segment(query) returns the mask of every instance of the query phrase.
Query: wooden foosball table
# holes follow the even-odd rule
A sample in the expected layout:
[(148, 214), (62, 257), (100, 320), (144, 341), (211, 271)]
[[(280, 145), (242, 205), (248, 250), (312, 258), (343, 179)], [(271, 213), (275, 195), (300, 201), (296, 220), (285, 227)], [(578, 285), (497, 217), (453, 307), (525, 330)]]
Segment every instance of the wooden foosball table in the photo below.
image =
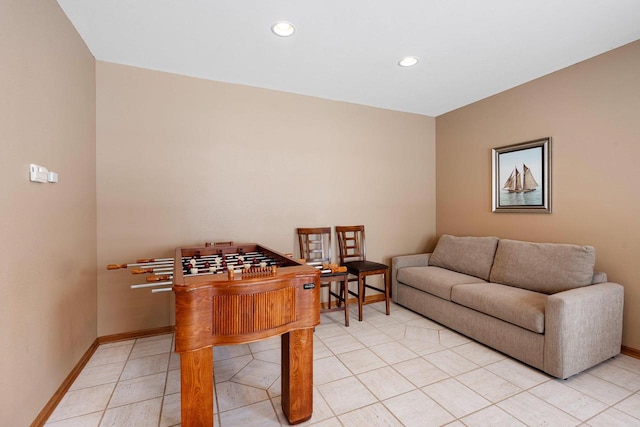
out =
[[(291, 424), (307, 421), (312, 415), (313, 403), (313, 329), (320, 321), (319, 306), (319, 271), (257, 244), (235, 245), (177, 249), (174, 262), (173, 288), (176, 302), (176, 350), (181, 355), (181, 414), (183, 426), (213, 426), (213, 355), (212, 346), (245, 343), (281, 335), (282, 410)], [(197, 266), (197, 274), (189, 274), (194, 264), (206, 270), (204, 275)], [(216, 266), (214, 273), (207, 271), (205, 263)]]
[[(213, 380), (213, 346), (246, 343), (281, 335), (281, 375), (282, 409), (291, 425), (311, 419), (313, 407), (313, 330), (320, 322), (320, 271), (258, 244), (228, 244), (176, 249), (172, 265), (168, 266), (167, 261), (161, 261), (154, 267), (149, 267), (143, 272), (161, 274), (163, 280), (172, 279), (172, 288), (175, 294), (175, 350), (180, 353), (181, 379), (181, 423), (183, 427), (202, 426), (213, 426), (214, 385)], [(107, 268), (125, 268), (132, 265), (119, 264)], [(148, 265), (153, 265), (156, 260), (142, 260)]]

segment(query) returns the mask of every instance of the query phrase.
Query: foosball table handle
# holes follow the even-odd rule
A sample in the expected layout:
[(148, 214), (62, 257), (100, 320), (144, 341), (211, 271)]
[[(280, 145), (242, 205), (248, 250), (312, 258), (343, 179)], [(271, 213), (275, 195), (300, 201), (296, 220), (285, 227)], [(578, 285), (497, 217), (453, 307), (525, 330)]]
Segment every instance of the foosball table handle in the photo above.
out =
[(156, 276), (148, 276), (146, 279), (147, 282), (154, 282), (167, 281), (172, 279), (172, 276), (170, 275), (158, 275)]
[(135, 268), (137, 269), (132, 269), (132, 274), (140, 274), (153, 273), (153, 268)]

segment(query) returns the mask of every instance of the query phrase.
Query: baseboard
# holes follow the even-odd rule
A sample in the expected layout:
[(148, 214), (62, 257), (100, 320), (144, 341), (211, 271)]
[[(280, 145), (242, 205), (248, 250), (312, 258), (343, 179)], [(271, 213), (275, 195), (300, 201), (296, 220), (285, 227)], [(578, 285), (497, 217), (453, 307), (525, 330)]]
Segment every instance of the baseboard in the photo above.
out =
[(90, 346), (63, 382), (32, 423), (30, 427), (39, 427), (44, 425), (62, 399), (68, 390), (98, 347), (99, 345), (97, 338)]
[(640, 359), (640, 350), (629, 347), (622, 345), (621, 348), (621, 353), (635, 358)]
[(46, 422), (78, 376), (90, 359), (100, 344), (115, 342), (152, 336), (170, 333), (174, 333), (175, 327), (173, 326), (164, 327), (104, 336), (96, 338), (63, 382), (32, 423), (30, 427), (42, 427)]
[(162, 327), (131, 332), (122, 333), (104, 336), (97, 338), (98, 344), (102, 344), (115, 342), (147, 337), (152, 336), (172, 333), (176, 330), (174, 326), (165, 326), (167, 327)]

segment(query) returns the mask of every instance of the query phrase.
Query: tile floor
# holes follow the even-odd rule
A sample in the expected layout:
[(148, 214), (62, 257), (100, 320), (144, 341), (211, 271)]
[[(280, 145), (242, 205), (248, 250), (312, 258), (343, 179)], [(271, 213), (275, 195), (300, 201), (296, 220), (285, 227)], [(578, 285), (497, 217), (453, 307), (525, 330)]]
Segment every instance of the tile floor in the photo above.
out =
[[(509, 358), (399, 306), (393, 304), (391, 316), (384, 316), (382, 303), (366, 306), (363, 323), (352, 317), (351, 326), (345, 328), (341, 311), (322, 316), (322, 323), (316, 328), (314, 346), (314, 413), (312, 419), (301, 425), (332, 426), (577, 426), (640, 426), (640, 360), (621, 355), (567, 380), (558, 380)], [(179, 355), (173, 352), (173, 334), (100, 345), (46, 424), (50, 427), (135, 426), (180, 426)], [(282, 413), (280, 398), (280, 345), (278, 337), (250, 344), (214, 348), (216, 395), (215, 426), (279, 426), (288, 424)]]

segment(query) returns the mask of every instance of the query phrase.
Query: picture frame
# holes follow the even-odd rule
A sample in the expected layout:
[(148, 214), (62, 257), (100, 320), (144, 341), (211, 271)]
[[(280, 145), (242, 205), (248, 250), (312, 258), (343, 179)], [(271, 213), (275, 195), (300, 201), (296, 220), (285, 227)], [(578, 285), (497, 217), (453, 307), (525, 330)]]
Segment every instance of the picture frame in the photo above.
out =
[(551, 136), (531, 141), (509, 145), (492, 149), (492, 212), (499, 213), (551, 213)]

